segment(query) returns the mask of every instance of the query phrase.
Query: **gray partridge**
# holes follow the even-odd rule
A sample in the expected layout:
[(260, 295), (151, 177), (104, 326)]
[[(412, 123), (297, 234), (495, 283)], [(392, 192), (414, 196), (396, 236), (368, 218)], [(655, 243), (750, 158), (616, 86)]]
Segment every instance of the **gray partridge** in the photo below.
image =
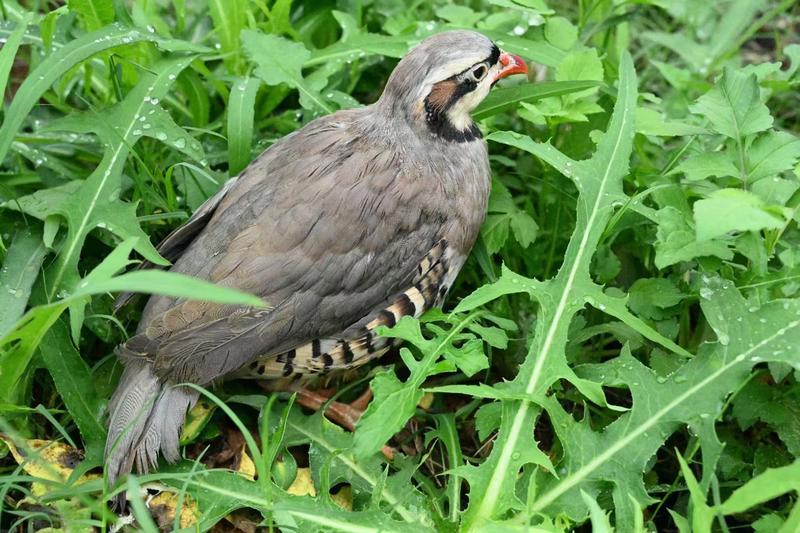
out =
[(134, 468), (143, 473), (155, 466), (160, 452), (169, 462), (179, 459), (179, 434), (187, 411), (197, 399), (196, 391), (175, 385), (187, 382), (205, 385), (228, 377), (253, 374), (266, 379), (282, 379), (357, 367), (387, 351), (390, 342), (373, 334), (378, 325), (393, 325), (404, 315), (417, 317), (443, 300), (473, 246), (486, 212), (491, 179), (486, 145), (470, 114), (500, 78), (528, 70), (519, 57), (502, 51), (485, 36), (471, 31), (448, 31), (426, 39), (406, 55), (394, 69), (378, 102), (363, 108), (343, 110), (315, 120), (271, 146), (161, 243), (159, 252), (173, 263), (172, 270), (261, 296), (269, 308), (249, 308), (155, 295), (148, 300), (135, 336), (118, 348), (125, 370), (110, 404), (110, 419), (106, 453), (107, 472), (111, 484)]

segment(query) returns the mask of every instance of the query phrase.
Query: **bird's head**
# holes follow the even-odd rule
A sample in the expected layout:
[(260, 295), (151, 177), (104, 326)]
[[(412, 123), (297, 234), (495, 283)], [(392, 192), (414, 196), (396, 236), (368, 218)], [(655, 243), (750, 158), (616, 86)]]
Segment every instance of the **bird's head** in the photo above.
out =
[(527, 64), (518, 56), (502, 51), (488, 38), (477, 32), (461, 30), (440, 33), (426, 39), (407, 54), (399, 63), (390, 77), (379, 104), (395, 113), (402, 113), (420, 129), (424, 127), (435, 135), (449, 141), (464, 142), (479, 138), (480, 134), (470, 115), (498, 80), (513, 74), (528, 74)]

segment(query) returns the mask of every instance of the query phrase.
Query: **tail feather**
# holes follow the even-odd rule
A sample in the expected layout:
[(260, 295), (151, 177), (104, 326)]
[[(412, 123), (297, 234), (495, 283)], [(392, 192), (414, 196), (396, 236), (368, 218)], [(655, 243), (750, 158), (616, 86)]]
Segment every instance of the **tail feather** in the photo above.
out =
[(196, 402), (198, 395), (195, 390), (164, 386), (155, 375), (149, 362), (140, 359), (126, 358), (123, 375), (109, 406), (110, 416), (108, 437), (105, 450), (107, 475), (111, 485), (131, 471), (135, 465), (138, 473), (146, 473), (156, 467), (159, 453), (172, 463), (179, 459), (179, 435), (188, 409)]

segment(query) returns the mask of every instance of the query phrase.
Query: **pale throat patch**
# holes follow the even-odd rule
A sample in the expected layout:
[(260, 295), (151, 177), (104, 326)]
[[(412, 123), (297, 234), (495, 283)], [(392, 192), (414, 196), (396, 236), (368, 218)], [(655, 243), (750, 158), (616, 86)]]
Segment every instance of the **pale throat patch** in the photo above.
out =
[(480, 81), (475, 89), (463, 96), (448, 109), (447, 114), (448, 119), (456, 130), (463, 131), (469, 128), (474, 124), (470, 113), (485, 99), (492, 87), (492, 81), (500, 70), (498, 66), (494, 65), (489, 70), (485, 77)]

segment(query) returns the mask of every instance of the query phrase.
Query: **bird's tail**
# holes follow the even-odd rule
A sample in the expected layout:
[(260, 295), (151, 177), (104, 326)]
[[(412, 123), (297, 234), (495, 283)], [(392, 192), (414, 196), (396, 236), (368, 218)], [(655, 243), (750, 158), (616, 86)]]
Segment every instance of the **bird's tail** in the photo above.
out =
[(187, 411), (196, 402), (198, 395), (196, 391), (182, 387), (172, 387), (163, 385), (154, 373), (150, 362), (139, 359), (123, 357), (125, 368), (117, 389), (109, 404), (110, 420), (105, 452), (107, 473), (110, 486), (135, 468), (140, 473), (145, 473), (155, 467), (160, 453), (171, 463), (180, 459), (179, 446), (179, 436)]

